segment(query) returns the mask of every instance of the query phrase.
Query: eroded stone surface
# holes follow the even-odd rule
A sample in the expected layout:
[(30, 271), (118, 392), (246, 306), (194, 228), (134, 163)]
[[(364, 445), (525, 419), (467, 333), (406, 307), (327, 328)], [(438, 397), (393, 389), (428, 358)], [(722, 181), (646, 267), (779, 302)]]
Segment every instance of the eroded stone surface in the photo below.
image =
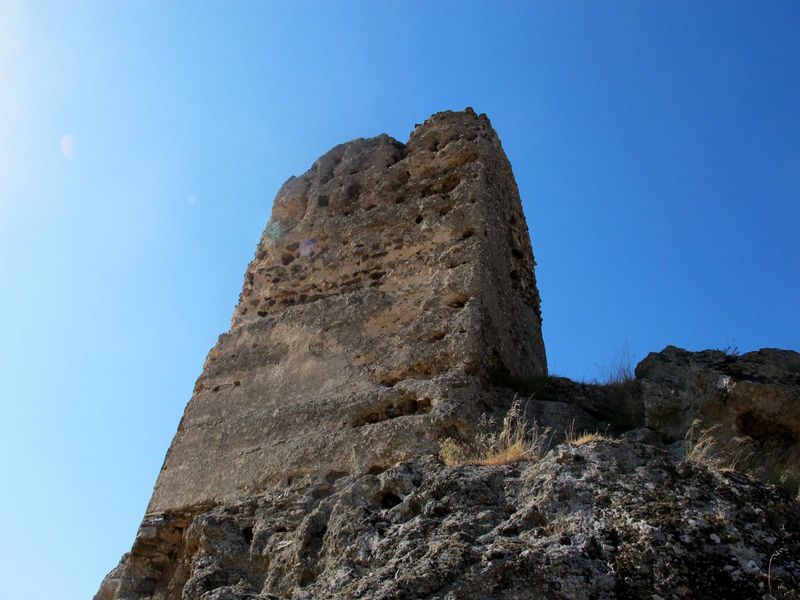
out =
[(647, 427), (658, 433), (665, 444), (672, 444), (678, 455), (685, 451), (687, 434), (690, 440), (705, 431), (718, 442), (720, 452), (742, 469), (762, 479), (780, 484), (794, 494), (800, 489), (800, 353), (789, 350), (765, 349), (740, 355), (714, 350), (691, 352), (671, 346), (659, 353), (652, 353), (636, 367), (636, 373)]
[[(145, 522), (146, 538), (138, 539), (131, 557), (123, 560), (121, 581), (107, 583), (120, 591), (99, 598), (170, 598), (189, 600), (300, 599), (501, 599), (741, 598), (796, 598), (800, 577), (800, 515), (797, 504), (778, 491), (735, 473), (719, 473), (677, 459), (665, 451), (635, 443), (614, 440), (577, 446), (559, 445), (540, 461), (495, 467), (448, 467), (432, 456), (400, 464), (379, 474), (302, 479), (282, 490), (200, 512), (189, 521), (181, 513), (167, 514)], [(168, 561), (160, 554), (177, 540), (178, 546)]]
[(308, 172), (285, 183), (276, 197), (272, 215), (245, 276), (243, 290), (229, 330), (210, 353), (168, 454), (148, 511), (156, 512), (242, 497), (314, 470), (356, 472), (377, 468), (436, 450), (439, 437), (469, 432), (479, 413), (499, 403), (491, 382), (506, 378), (522, 380), (547, 373), (531, 245), (511, 167), (487, 118), (468, 111), (438, 113), (416, 128), (405, 145), (385, 135), (341, 144), (316, 161)]
[[(533, 257), (511, 170), (488, 120), (469, 111), (437, 114), (416, 129), (405, 146), (385, 135), (338, 146), (282, 188), (253, 260), (230, 328), (210, 353), (172, 445), (133, 548), (103, 582), (95, 600), (393, 599), (662, 598), (800, 598), (800, 509), (785, 491), (699, 461), (685, 460), (684, 442), (694, 423), (707, 429), (723, 448), (745, 441), (755, 449), (746, 472), (785, 485), (774, 473), (794, 474), (798, 464), (800, 354), (767, 349), (740, 357), (712, 351), (693, 353), (670, 347), (639, 364), (634, 381), (598, 386), (547, 376)], [(526, 398), (524, 417), (551, 432), (543, 460), (509, 465), (447, 467), (436, 457), (443, 437), (471, 440), (484, 414), (499, 423), (516, 397)], [(576, 446), (564, 442), (567, 432), (599, 431), (619, 439)]]

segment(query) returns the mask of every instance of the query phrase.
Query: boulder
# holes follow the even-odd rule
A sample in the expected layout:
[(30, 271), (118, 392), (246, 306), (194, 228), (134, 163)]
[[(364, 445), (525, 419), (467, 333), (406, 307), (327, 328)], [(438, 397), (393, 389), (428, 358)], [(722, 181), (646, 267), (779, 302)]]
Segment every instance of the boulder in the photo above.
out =
[(636, 368), (636, 378), (641, 394), (646, 426), (659, 434), (663, 443), (670, 444), (679, 455), (696, 448), (701, 437), (710, 445), (710, 458), (736, 467), (764, 480), (781, 484), (791, 493), (796, 494), (800, 485), (800, 353), (788, 350), (765, 349), (740, 355), (716, 350), (692, 352), (671, 346), (658, 353), (650, 353)]

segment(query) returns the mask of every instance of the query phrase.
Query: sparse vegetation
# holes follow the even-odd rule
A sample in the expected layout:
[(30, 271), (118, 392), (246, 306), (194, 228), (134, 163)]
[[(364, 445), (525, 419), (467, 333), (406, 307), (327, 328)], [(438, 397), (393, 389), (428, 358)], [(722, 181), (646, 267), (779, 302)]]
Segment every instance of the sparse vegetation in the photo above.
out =
[(532, 425), (527, 422), (524, 405), (516, 398), (503, 420), (500, 432), (496, 431), (494, 420), (484, 415), (479, 422), (480, 432), (472, 444), (465, 444), (449, 438), (441, 442), (440, 457), (449, 467), (467, 463), (482, 465), (500, 465), (529, 460), (536, 460), (542, 456), (551, 436), (550, 428), (541, 428), (535, 420)]
[(687, 433), (686, 440), (686, 460), (709, 468), (718, 470), (730, 466), (720, 455), (717, 441), (713, 435), (713, 431), (716, 427), (699, 430), (695, 427), (701, 425), (700, 421), (695, 421)]
[(722, 444), (715, 432), (719, 429), (719, 425), (705, 428), (701, 420), (695, 420), (687, 433), (686, 440), (686, 460), (722, 472), (739, 471), (766, 482), (773, 483), (784, 491), (787, 495), (800, 501), (800, 478), (790, 467), (779, 471), (764, 465), (758, 454), (759, 450), (751, 437), (735, 437)]
[(452, 438), (447, 438), (441, 442), (439, 455), (445, 464), (451, 467), (466, 463), (468, 460), (468, 453), (464, 444), (460, 443)]
[(589, 432), (576, 435), (574, 434), (568, 434), (565, 441), (571, 446), (579, 446), (598, 441), (611, 441), (612, 438), (599, 432)]
[(727, 356), (732, 357), (736, 357), (741, 355), (740, 351), (737, 345), (732, 341), (728, 342), (725, 346), (718, 349), (722, 352)]
[(580, 446), (597, 441), (611, 441), (613, 438), (598, 431), (591, 432), (582, 431), (576, 433), (574, 419), (568, 428), (564, 432), (565, 439), (563, 440), (570, 446), (575, 447)]
[[(686, 460), (693, 463), (718, 471), (735, 471), (737, 464), (741, 458), (741, 451), (724, 448), (717, 438), (714, 433), (720, 425), (704, 428), (701, 420), (695, 420), (686, 435)], [(735, 439), (734, 443), (741, 449), (741, 444), (737, 444)]]
[(597, 365), (600, 370), (602, 375), (601, 379), (598, 383), (606, 385), (624, 385), (633, 382), (635, 378), (633, 362), (628, 344), (626, 343), (618, 356), (614, 358), (609, 366), (603, 366)]

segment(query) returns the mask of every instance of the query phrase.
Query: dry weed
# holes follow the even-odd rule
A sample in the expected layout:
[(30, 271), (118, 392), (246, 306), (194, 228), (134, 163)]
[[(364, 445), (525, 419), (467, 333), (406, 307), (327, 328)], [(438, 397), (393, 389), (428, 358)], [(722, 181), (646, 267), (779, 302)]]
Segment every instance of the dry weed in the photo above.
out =
[(441, 445), (440, 456), (449, 467), (467, 463), (482, 465), (501, 465), (521, 461), (537, 460), (541, 457), (547, 446), (550, 436), (550, 428), (540, 428), (536, 420), (530, 426), (526, 418), (525, 410), (519, 399), (515, 398), (503, 421), (500, 431), (495, 431), (495, 422), (484, 414), (479, 423), (480, 432), (476, 437), (475, 441), (469, 446), (448, 438)]
[(723, 447), (715, 435), (715, 431), (719, 428), (719, 424), (705, 429), (701, 420), (695, 420), (687, 431), (686, 440), (686, 460), (693, 463), (718, 471), (727, 472), (735, 471), (737, 465), (744, 457), (744, 449), (743, 440), (737, 439), (732, 440), (733, 449)]
[(567, 444), (571, 446), (579, 446), (598, 441), (611, 441), (613, 438), (598, 432), (591, 432), (587, 433), (577, 434), (571, 433), (567, 433), (566, 440)]

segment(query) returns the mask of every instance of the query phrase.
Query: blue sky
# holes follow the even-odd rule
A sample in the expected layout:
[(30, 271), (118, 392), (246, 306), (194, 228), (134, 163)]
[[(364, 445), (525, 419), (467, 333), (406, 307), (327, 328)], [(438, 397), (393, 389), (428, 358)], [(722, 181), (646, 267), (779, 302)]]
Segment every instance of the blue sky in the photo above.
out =
[(160, 466), (207, 352), (228, 323), (245, 273), (279, 185), (338, 142), (386, 132), (404, 142), (414, 125), (438, 110), (471, 107), (489, 114), (515, 170), (536, 253), (550, 370), (575, 378), (596, 378), (628, 348), (635, 362), (670, 343), (693, 349), (735, 346), (744, 351), (766, 346), (800, 348), (800, 5), (796, 2), (163, 2), (0, 2), (0, 398), (1, 538), (6, 546), (0, 572), (7, 600), (87, 599), (132, 541)]

